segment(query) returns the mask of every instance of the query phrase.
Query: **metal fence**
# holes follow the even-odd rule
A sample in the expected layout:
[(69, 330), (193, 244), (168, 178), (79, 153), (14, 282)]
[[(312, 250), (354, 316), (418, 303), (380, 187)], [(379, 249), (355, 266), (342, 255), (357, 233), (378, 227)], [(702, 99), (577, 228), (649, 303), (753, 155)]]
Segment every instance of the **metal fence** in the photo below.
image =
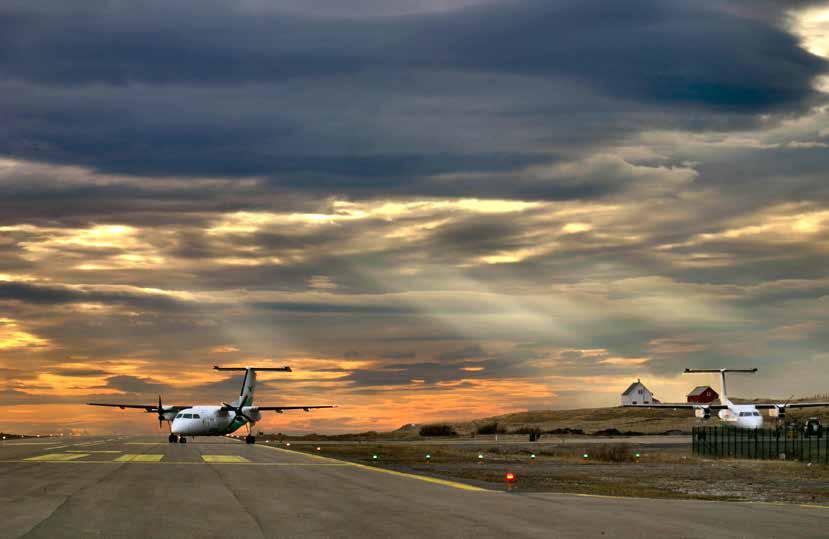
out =
[(741, 429), (730, 427), (694, 427), (692, 433), (692, 445), (693, 453), (698, 456), (722, 458), (766, 459), (795, 460), (806, 462), (829, 464), (829, 432), (806, 432), (803, 428), (788, 427), (761, 429)]

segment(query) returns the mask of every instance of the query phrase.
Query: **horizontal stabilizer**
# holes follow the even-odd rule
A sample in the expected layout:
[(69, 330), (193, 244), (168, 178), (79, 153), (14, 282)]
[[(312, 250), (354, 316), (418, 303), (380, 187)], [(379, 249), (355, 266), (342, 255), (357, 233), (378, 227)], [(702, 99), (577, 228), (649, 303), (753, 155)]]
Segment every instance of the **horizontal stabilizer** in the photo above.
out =
[(683, 373), (712, 373), (735, 372), (751, 373), (755, 373), (759, 370), (757, 368), (747, 369), (726, 369), (728, 368), (720, 369), (694, 369), (686, 368)]
[(248, 370), (263, 371), (271, 371), (288, 372), (292, 372), (291, 366), (279, 367), (229, 367), (213, 366), (214, 370), (223, 371), (241, 371), (243, 372)]

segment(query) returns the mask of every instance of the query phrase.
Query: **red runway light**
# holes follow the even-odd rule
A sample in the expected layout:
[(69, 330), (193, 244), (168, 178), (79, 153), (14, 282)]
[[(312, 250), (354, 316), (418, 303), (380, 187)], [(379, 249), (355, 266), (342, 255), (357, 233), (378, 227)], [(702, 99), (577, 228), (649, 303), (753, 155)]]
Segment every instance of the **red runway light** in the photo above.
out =
[(510, 472), (508, 472), (507, 474), (506, 472), (505, 479), (506, 481), (511, 483), (512, 482), (515, 480), (515, 476), (514, 473)]

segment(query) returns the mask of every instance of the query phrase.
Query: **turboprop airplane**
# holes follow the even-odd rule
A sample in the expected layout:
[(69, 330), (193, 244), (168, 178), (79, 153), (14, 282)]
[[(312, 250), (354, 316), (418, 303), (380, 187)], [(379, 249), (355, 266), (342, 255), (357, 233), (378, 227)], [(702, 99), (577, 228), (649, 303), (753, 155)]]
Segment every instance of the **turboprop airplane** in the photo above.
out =
[(763, 417), (758, 410), (769, 410), (769, 417), (784, 419), (787, 408), (828, 407), (829, 402), (817, 403), (788, 403), (735, 404), (727, 398), (726, 373), (756, 373), (758, 369), (690, 369), (686, 368), (684, 373), (719, 373), (721, 380), (721, 389), (720, 404), (667, 403), (653, 404), (636, 404), (624, 405), (628, 407), (667, 408), (671, 409), (684, 408), (693, 409), (696, 417), (704, 420), (709, 419), (712, 410), (718, 411), (718, 417), (727, 424), (736, 428), (753, 429), (761, 428), (763, 424)]
[(163, 405), (159, 395), (158, 404), (146, 405), (111, 403), (88, 403), (88, 405), (109, 407), (143, 409), (148, 413), (157, 413), (160, 428), (165, 420), (170, 423), (170, 434), (168, 439), (170, 443), (186, 443), (186, 436), (221, 436), (233, 433), (245, 424), (248, 431), (245, 442), (249, 444), (255, 443), (255, 438), (252, 433), (252, 428), (261, 418), (261, 411), (274, 411), (281, 414), (286, 410), (303, 410), (307, 412), (313, 409), (332, 408), (336, 405), (290, 406), (253, 406), (253, 399), (257, 371), (293, 372), (290, 367), (227, 367), (213, 366), (216, 371), (241, 371), (245, 373), (239, 397), (230, 403), (222, 402), (220, 406), (214, 405)]

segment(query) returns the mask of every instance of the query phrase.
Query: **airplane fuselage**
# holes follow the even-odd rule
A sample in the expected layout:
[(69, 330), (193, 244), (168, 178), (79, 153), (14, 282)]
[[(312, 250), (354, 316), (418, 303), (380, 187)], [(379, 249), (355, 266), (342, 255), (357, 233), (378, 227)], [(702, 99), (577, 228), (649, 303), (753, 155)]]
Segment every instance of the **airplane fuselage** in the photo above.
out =
[(758, 429), (762, 427), (763, 423), (763, 417), (757, 408), (752, 405), (736, 405), (729, 402), (727, 409), (720, 410), (718, 415), (720, 419), (729, 425), (737, 428), (750, 429)]
[[(240, 416), (235, 412), (219, 406), (204, 405), (206, 406), (196, 406), (179, 411), (171, 420), (171, 434), (182, 436), (221, 436), (233, 433), (248, 422), (245, 418)], [(243, 413), (255, 420), (259, 420), (259, 414), (255, 407), (243, 407)]]

